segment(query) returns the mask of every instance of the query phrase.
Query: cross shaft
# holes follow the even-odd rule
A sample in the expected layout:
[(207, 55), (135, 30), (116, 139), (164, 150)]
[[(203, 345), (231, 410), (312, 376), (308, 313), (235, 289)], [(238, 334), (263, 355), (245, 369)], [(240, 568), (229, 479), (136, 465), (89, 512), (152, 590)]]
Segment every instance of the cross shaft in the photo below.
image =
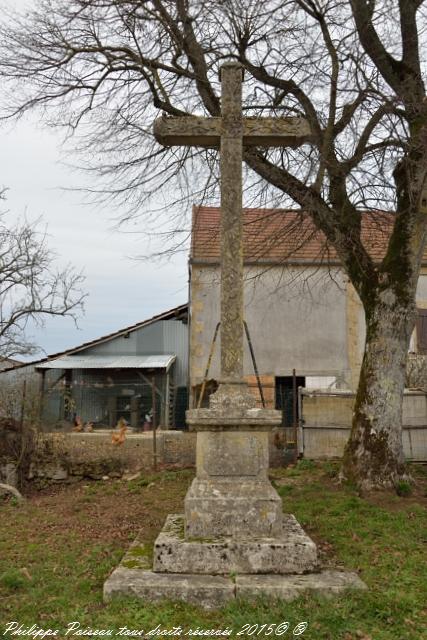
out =
[(242, 118), (242, 89), (243, 69), (239, 63), (229, 62), (221, 66), (221, 117), (209, 118), (191, 116), (158, 118), (154, 124), (154, 136), (163, 146), (195, 146), (220, 148), (221, 190), (221, 383), (240, 383), (243, 379), (243, 238), (242, 205), (242, 158), (243, 146), (296, 147), (310, 139), (310, 127), (304, 118)]

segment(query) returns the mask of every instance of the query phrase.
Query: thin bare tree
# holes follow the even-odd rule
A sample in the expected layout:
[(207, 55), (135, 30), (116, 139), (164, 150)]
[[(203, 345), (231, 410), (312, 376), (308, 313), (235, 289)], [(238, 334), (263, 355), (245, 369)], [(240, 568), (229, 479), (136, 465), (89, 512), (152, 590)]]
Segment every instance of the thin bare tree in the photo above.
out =
[[(208, 197), (216, 190), (217, 159), (210, 150), (161, 149), (152, 138), (152, 121), (160, 113), (220, 115), (218, 68), (225, 58), (238, 59), (246, 69), (244, 108), (248, 115), (301, 115), (308, 119), (313, 134), (311, 143), (295, 150), (245, 149), (243, 158), (248, 168), (246, 198), (278, 206), (292, 201), (306, 211), (334, 249), (363, 303), (366, 320), (366, 343), (351, 434), (344, 456), (343, 475), (364, 487), (392, 486), (405, 476), (401, 428), (406, 355), (415, 317), (415, 292), (426, 239), (427, 110), (421, 53), (425, 39), (426, 17), (423, 0), (217, 0), (39, 0), (28, 13), (6, 17), (0, 34), (0, 74), (9, 87), (6, 116), (17, 117), (30, 109), (40, 108), (49, 124), (63, 126), (100, 175), (102, 192), (127, 204), (129, 216), (142, 209), (154, 211), (152, 195), (171, 203), (170, 194), (178, 186), (181, 196)], [(362, 222), (367, 216), (380, 227), (385, 215), (375, 217), (378, 210), (391, 212), (386, 254), (375, 260), (362, 238)]]
[(70, 316), (76, 321), (78, 316), (82, 312), (85, 295), (81, 289), (84, 278), (69, 265), (57, 271), (54, 264), (55, 258), (53, 251), (48, 248), (46, 234), (40, 225), (26, 221), (8, 224), (3, 213), (0, 217), (0, 358), (31, 355), (41, 350), (27, 334), (27, 328), (37, 326), (43, 326), (47, 317), (58, 316)]

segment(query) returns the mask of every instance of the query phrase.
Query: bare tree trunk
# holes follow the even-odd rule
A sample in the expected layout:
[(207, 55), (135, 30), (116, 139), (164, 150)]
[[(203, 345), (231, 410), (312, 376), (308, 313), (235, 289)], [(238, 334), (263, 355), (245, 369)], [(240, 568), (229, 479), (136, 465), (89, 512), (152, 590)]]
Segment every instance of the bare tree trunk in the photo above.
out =
[(356, 397), (351, 434), (345, 449), (341, 476), (356, 483), (361, 489), (385, 488), (395, 486), (399, 480), (406, 478), (402, 441), (402, 416), (403, 394), (406, 376), (406, 363), (409, 341), (414, 321), (414, 305), (399, 304), (391, 290), (385, 290), (366, 311), (366, 342), (358, 389)]

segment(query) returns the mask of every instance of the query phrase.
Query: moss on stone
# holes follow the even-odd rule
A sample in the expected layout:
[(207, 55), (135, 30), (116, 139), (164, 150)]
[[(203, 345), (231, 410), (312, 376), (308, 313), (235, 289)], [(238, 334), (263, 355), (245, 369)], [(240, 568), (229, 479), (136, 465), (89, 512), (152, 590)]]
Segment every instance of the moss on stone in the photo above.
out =
[(147, 546), (142, 544), (140, 545), (136, 545), (131, 548), (128, 552), (128, 555), (135, 557), (150, 557), (151, 553), (150, 548)]
[(165, 530), (166, 533), (171, 534), (178, 537), (179, 539), (184, 540), (185, 536), (185, 532), (184, 517), (182, 516), (177, 516), (172, 519), (168, 520), (167, 527)]
[(125, 560), (122, 562), (122, 566), (123, 566), (126, 568), (133, 569), (137, 569), (142, 568), (140, 562), (137, 561), (139, 560)]

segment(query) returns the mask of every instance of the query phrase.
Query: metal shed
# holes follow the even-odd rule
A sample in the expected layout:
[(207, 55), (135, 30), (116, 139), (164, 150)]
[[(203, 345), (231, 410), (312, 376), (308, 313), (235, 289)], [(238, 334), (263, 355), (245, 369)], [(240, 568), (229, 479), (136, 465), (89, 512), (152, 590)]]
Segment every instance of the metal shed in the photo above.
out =
[(93, 428), (114, 427), (119, 419), (124, 418), (134, 429), (142, 429), (147, 423), (147, 417), (154, 413), (156, 425), (168, 428), (184, 428), (188, 394), (187, 390), (188, 350), (188, 305), (185, 304), (131, 326), (68, 350), (25, 365), (9, 372), (0, 373), (0, 385), (16, 378), (17, 371), (39, 389), (40, 403), (40, 417), (46, 427), (72, 422), (79, 416), (83, 422), (93, 423)]
[[(149, 423), (147, 416), (154, 417), (156, 424), (171, 427), (174, 400), (173, 393), (173, 378), (171, 383), (171, 376), (176, 358), (175, 354), (159, 355), (121, 355), (117, 356), (82, 354), (61, 357), (39, 365), (35, 368), (40, 371), (42, 376), (41, 390), (42, 406), (49, 407), (57, 395), (55, 404), (59, 409), (59, 414), (66, 420), (73, 421), (78, 415), (84, 423), (90, 423), (95, 427), (114, 427), (120, 419), (125, 419), (132, 428), (142, 430), (145, 424)], [(56, 370), (61, 372), (53, 388), (47, 391), (44, 376), (46, 370)]]

